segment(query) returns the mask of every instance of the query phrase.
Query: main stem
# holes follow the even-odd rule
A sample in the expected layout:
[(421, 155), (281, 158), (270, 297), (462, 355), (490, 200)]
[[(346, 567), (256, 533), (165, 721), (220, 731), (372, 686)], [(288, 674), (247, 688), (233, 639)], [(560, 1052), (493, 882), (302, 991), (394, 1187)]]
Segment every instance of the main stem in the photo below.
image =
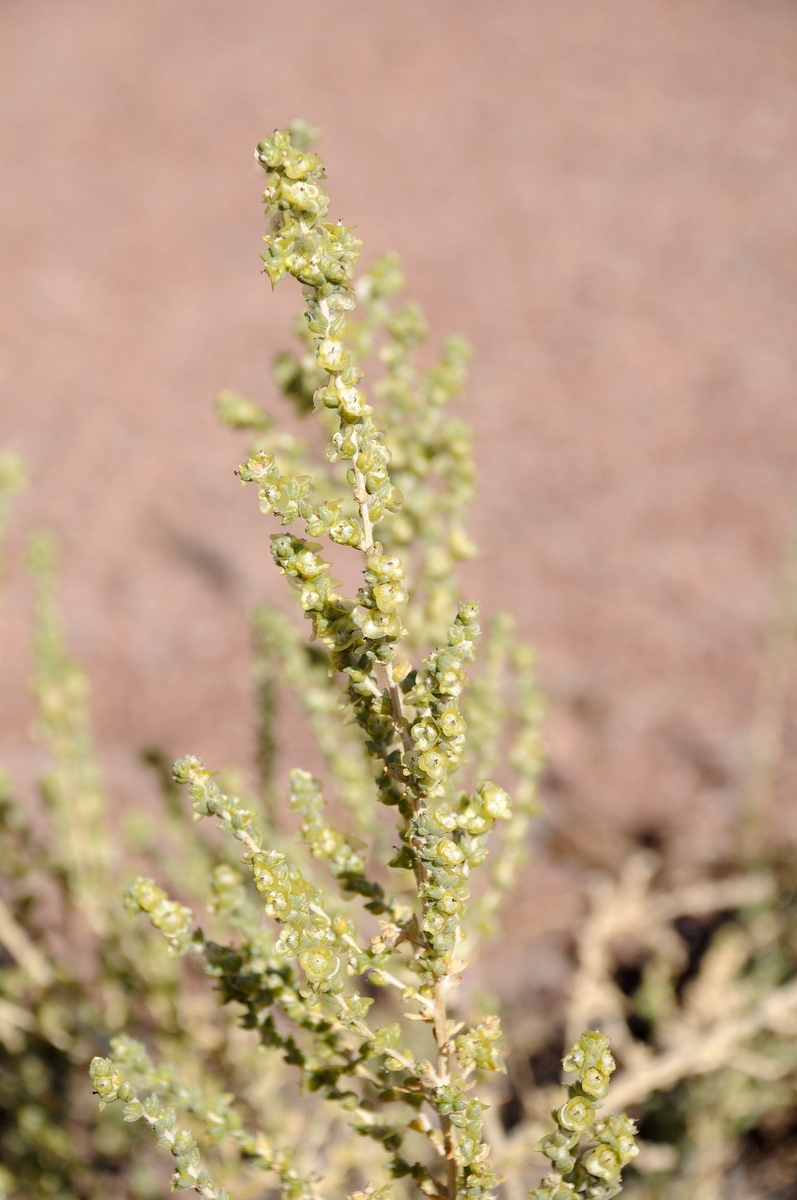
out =
[[(438, 1052), (437, 1059), (437, 1072), (442, 1084), (446, 1085), (450, 1081), (449, 1062), (450, 1051), (448, 1035), (447, 998), (450, 977), (446, 975), (436, 981), (434, 988), (434, 1020), (433, 1029)], [(456, 1200), (458, 1189), (458, 1170), (455, 1155), (455, 1135), (450, 1116), (441, 1114), (440, 1118), (441, 1130), (443, 1134), (446, 1164), (448, 1200)]]

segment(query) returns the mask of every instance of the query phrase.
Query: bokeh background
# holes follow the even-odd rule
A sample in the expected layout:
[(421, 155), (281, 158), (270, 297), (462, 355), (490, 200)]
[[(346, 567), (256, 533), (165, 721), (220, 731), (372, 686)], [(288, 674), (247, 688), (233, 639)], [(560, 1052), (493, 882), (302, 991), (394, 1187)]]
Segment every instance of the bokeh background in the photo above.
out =
[[(218, 764), (247, 763), (254, 747), (247, 611), (258, 598), (284, 596), (267, 551), (269, 528), (233, 475), (242, 443), (216, 426), (212, 400), (227, 385), (276, 407), (270, 359), (289, 344), (288, 323), (300, 299), (287, 283), (273, 295), (259, 269), (262, 176), (251, 159), (256, 141), (297, 114), (321, 128), (336, 217), (357, 226), (368, 256), (396, 249), (437, 334), (464, 332), (476, 350), (464, 413), (476, 428), (481, 490), (470, 527), (483, 552), (468, 569), (468, 590), (491, 610), (508, 607), (537, 650), (551, 709), (545, 799), (564, 848), (599, 866), (639, 839), (667, 844), (685, 872), (718, 853), (739, 800), (773, 598), (797, 501), (797, 70), (797, 5), (791, 0), (516, 0), (301, 0), (4, 0), (0, 12), (2, 339), (1, 441), (28, 457), (34, 478), (13, 533), (1, 623), (0, 756), (24, 780), (35, 776), (40, 752), (28, 740), (27, 581), (12, 567), (27, 532), (42, 525), (58, 532), (62, 556), (62, 603), (71, 646), (90, 669), (99, 745), (114, 795), (132, 804), (152, 785), (138, 757), (151, 744)], [(556, 903), (527, 913), (528, 939), (562, 917)], [(781, 823), (792, 819), (782, 783)]]

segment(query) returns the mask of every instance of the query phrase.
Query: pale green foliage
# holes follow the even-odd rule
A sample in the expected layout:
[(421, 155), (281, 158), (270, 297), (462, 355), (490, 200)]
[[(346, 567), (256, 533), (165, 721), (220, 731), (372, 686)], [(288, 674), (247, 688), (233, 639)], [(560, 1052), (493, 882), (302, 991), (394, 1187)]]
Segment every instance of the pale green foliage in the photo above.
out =
[[(585, 1032), (563, 1060), (564, 1072), (577, 1074), (576, 1082), (568, 1087), (568, 1100), (552, 1113), (558, 1129), (542, 1141), (540, 1148), (555, 1168), (556, 1175), (548, 1177), (533, 1193), (536, 1200), (561, 1200), (562, 1196), (581, 1194), (589, 1200), (609, 1200), (621, 1190), (620, 1175), (623, 1167), (638, 1154), (634, 1123), (625, 1116), (612, 1115), (599, 1119), (596, 1112), (608, 1092), (610, 1077), (615, 1069), (615, 1062), (609, 1050), (609, 1038), (594, 1032)], [(586, 1146), (579, 1146), (582, 1136), (588, 1139)]]
[[(191, 912), (147, 878), (133, 882), (125, 900), (130, 910), (144, 910), (175, 951), (202, 951), (226, 1001), (236, 1000), (265, 1046), (277, 1047), (306, 1084), (352, 1115), (353, 1129), (383, 1147), (383, 1180), (408, 1178), (427, 1196), (477, 1200), (498, 1185), (483, 1127), (484, 1104), (471, 1093), (474, 1077), (502, 1071), (499, 1019), (487, 1016), (467, 1029), (447, 1016), (448, 997), (468, 963), (467, 911), (472, 875), (486, 860), (495, 823), (508, 824), (506, 852), (482, 887), (482, 926), (513, 879), (535, 800), (541, 709), (528, 655), (509, 645), (507, 622), (497, 621), (488, 641), (488, 671), (469, 709), (465, 699), (480, 633), (478, 605), (458, 599), (455, 564), (474, 551), (461, 523), (473, 483), (469, 430), (444, 410), (461, 389), (468, 350), (462, 339), (449, 338), (436, 365), (419, 372), (414, 354), (428, 333), (417, 305), (391, 305), (402, 283), (396, 258), (384, 257), (353, 286), (361, 245), (349, 228), (329, 222), (322, 163), (303, 133), (285, 131), (258, 145), (257, 158), (268, 174), (264, 198), (271, 223), (263, 264), (273, 284), (289, 274), (303, 285), (306, 305), (302, 357), (280, 356), (275, 376), (300, 413), (314, 409), (327, 432), (326, 465), (317, 466), (300, 440), (273, 433), (271, 422), (254, 402), (227, 391), (218, 400), (222, 420), (260, 435), (238, 475), (256, 488), (261, 511), (304, 530), (271, 535), (272, 558), (295, 592), (312, 634), (309, 652), (282, 617), (262, 609), (258, 616), (261, 695), (270, 714), (276, 685), (287, 682), (299, 693), (339, 797), (366, 841), (340, 830), (327, 812), (322, 783), (300, 767), (290, 773), (289, 806), (302, 818), (298, 836), (315, 862), (325, 864), (335, 889), (257, 819), (256, 809), (225, 791), (195, 756), (175, 762), (174, 779), (187, 787), (196, 817), (210, 816), (238, 842), (243, 874), (227, 865), (214, 871), (212, 911), (239, 931), (236, 944), (222, 947), (191, 928)], [(149, 1072), (150, 1100), (140, 1103), (129, 1075), (148, 1071), (117, 1042), (111, 1059), (96, 1058), (92, 1075), (102, 1100), (126, 1099), (128, 1119), (144, 1118), (178, 1158), (173, 1185), (216, 1196), (188, 1134), (174, 1133), (174, 1114), (160, 1102), (165, 1090)], [(398, 994), (410, 1011), (382, 1025), (370, 1024), (365, 982)], [(353, 597), (341, 593), (322, 541), (331, 551), (361, 554), (362, 584)], [(519, 806), (491, 775), (500, 760), (506, 718), (514, 725), (508, 756), (521, 789)], [(384, 402), (379, 421), (363, 390), (360, 359), (377, 348), (385, 370), (374, 392)], [(380, 845), (378, 803), (395, 812), (395, 849), (379, 860)], [(244, 916), (246, 876), (261, 895), (267, 925)], [(271, 807), (273, 751), (261, 739), (261, 760)], [(466, 784), (469, 718), (474, 727), (472, 772)], [(381, 920), (370, 938), (362, 930), (368, 913)], [(354, 727), (335, 729), (341, 709)], [(507, 677), (514, 679), (514, 699), (505, 698)], [(358, 299), (364, 312), (358, 321), (351, 314)]]
[[(217, 401), (221, 420), (254, 436), (239, 474), (276, 527), (270, 546), (308, 624), (303, 634), (283, 613), (261, 607), (255, 615), (262, 797), (250, 796), (230, 773), (215, 775), (191, 754), (177, 761), (160, 813), (128, 813), (138, 876), (113, 831), (91, 732), (86, 676), (66, 650), (55, 606), (52, 543), (37, 537), (27, 555), (34, 579), (36, 731), (51, 757), (41, 788), (50, 820), (42, 839), (18, 818), (9, 783), (0, 780), (1, 852), (8, 883), (0, 910), (0, 940), (13, 961), (0, 964), (0, 1190), (15, 1200), (101, 1200), (122, 1195), (148, 1200), (163, 1194), (157, 1149), (171, 1155), (172, 1185), (212, 1200), (254, 1200), (275, 1184), (284, 1200), (313, 1200), (354, 1190), (358, 1200), (424, 1195), (442, 1200), (490, 1198), (500, 1185), (504, 1151), (485, 1128), (504, 1068), (500, 1019), (453, 997), (478, 943), (515, 880), (537, 804), (542, 712), (532, 656), (500, 614), (481, 637), (478, 605), (461, 599), (456, 566), (475, 552), (463, 526), (474, 483), (470, 430), (448, 408), (461, 392), (469, 350), (456, 336), (424, 366), (427, 321), (416, 304), (400, 300), (403, 281), (397, 257), (387, 254), (357, 276), (360, 242), (347, 227), (329, 222), (322, 162), (310, 148), (315, 132), (299, 121), (258, 146), (270, 229), (263, 264), (273, 284), (289, 274), (305, 289), (298, 353), (278, 356), (274, 378), (300, 418), (316, 414), (327, 444), (320, 461), (309, 437), (281, 431), (257, 402), (228, 390)], [(625, 1118), (590, 1119), (582, 1152), (574, 1125), (578, 1096), (594, 1117), (589, 1073), (608, 1063), (603, 1050), (581, 1072), (555, 1119), (575, 1165), (556, 1186), (597, 1198), (612, 1195), (632, 1150)], [(303, 764), (290, 771), (286, 795), (277, 771), (275, 719), (285, 687), (295, 691), (320, 754), (320, 780)], [(2, 459), (0, 523), (23, 479), (18, 460)], [(332, 576), (341, 555), (356, 556), (362, 583), (351, 595)], [(41, 875), (56, 883), (56, 918), (36, 898)], [(379, 361), (373, 406), (363, 390), (363, 361)], [(101, 1113), (86, 1112), (88, 1060)], [(185, 788), (198, 826), (187, 823), (179, 805)], [(203, 817), (214, 819), (222, 837), (202, 838)]]
[(169, 899), (166, 893), (150, 879), (139, 877), (131, 885), (124, 897), (125, 906), (132, 915), (141, 911), (148, 915), (153, 926), (164, 934), (171, 952), (177, 954), (184, 952), (190, 944), (193, 915), (190, 909), (183, 905)]
[[(0, 964), (0, 1107), (4, 1113), (0, 1141), (0, 1195), (70, 1199), (101, 1195), (102, 1184), (85, 1179), (84, 1147), (70, 1133), (69, 1124), (80, 1110), (75, 1085), (97, 1045), (94, 1032), (128, 1019), (131, 992), (148, 993), (165, 1029), (171, 1024), (167, 998), (169, 986), (160, 955), (152, 957), (136, 932), (120, 926), (118, 906), (107, 904), (111, 894), (109, 838), (104, 824), (105, 796), (94, 754), (86, 705), (87, 685), (84, 673), (65, 649), (57, 617), (53, 589), (53, 548), (50, 540), (40, 535), (31, 542), (27, 558), (35, 580), (34, 641), (36, 664), (33, 686), (38, 712), (35, 733), (48, 749), (51, 766), (40, 785), (51, 819), (50, 837), (41, 837), (41, 821), (28, 820), (8, 781), (0, 798), (0, 862), (5, 894), (0, 904), (0, 942), (11, 957)], [(98, 947), (94, 963), (98, 983), (90, 988), (80, 974), (94, 939)], [(72, 955), (56, 954), (46, 941), (52, 933), (74, 946)], [(94, 1130), (98, 1146), (111, 1135), (107, 1120), (98, 1122)], [(45, 912), (39, 910), (43, 878), (52, 889)]]
[(106, 803), (93, 746), (86, 701), (88, 685), (84, 672), (66, 651), (57, 616), (53, 587), (54, 549), (52, 538), (43, 534), (32, 539), (28, 548), (28, 566), (36, 584), (35, 605), (35, 649), (37, 668), (32, 681), (38, 707), (37, 736), (50, 748), (54, 765), (41, 781), (43, 794), (52, 814), (54, 829), (63, 847), (64, 863), (75, 902), (87, 916), (95, 932), (104, 933), (107, 927), (107, 889), (111, 859), (110, 846), (98, 824)]
[[(188, 1130), (176, 1128), (176, 1110), (163, 1105), (156, 1090), (143, 1103), (139, 1101), (135, 1086), (123, 1077), (122, 1064), (146, 1077), (154, 1074), (142, 1047), (130, 1039), (116, 1038), (112, 1044), (115, 1060), (97, 1057), (92, 1060), (90, 1071), (93, 1087), (102, 1105), (120, 1100), (125, 1103), (124, 1120), (131, 1123), (143, 1119), (153, 1131), (159, 1145), (169, 1150), (176, 1161), (171, 1183), (172, 1190), (193, 1189), (205, 1200), (231, 1200), (229, 1191), (215, 1186), (210, 1176), (202, 1168), (196, 1140)], [(185, 1108), (202, 1115), (212, 1128), (219, 1127), (224, 1135), (237, 1130), (235, 1121), (225, 1123), (226, 1113), (196, 1100), (186, 1094), (184, 1089), (178, 1089)], [(168, 1076), (152, 1080), (161, 1091), (172, 1083)]]
[[(298, 418), (316, 417), (327, 445), (321, 459), (313, 437), (284, 432), (257, 402), (228, 390), (217, 401), (223, 423), (254, 437), (238, 473), (273, 523), (272, 554), (309, 626), (265, 606), (254, 614), (261, 796), (250, 795), (233, 771), (214, 775), (193, 755), (178, 759), (160, 811), (126, 814), (132, 853), (121, 854), (92, 740), (86, 677), (65, 646), (55, 606), (52, 542), (36, 537), (27, 555), (34, 580), (35, 731), (50, 759), (41, 789), (49, 820), (24, 819), (10, 778), (0, 770), (0, 1197), (15, 1200), (153, 1200), (164, 1193), (158, 1154), (173, 1168), (172, 1185), (209, 1199), (259, 1200), (275, 1183), (283, 1200), (317, 1200), (353, 1191), (354, 1200), (489, 1198), (502, 1183), (510, 1200), (541, 1174), (534, 1145), (553, 1170), (533, 1193), (537, 1200), (610, 1200), (630, 1162), (632, 1195), (650, 1200), (715, 1200), (744, 1128), (797, 1097), (794, 872), (788, 854), (776, 864), (777, 881), (748, 873), (670, 895), (649, 890), (652, 868), (632, 859), (614, 887), (603, 888), (582, 928), (568, 1022), (574, 1036), (589, 1023), (605, 1031), (582, 1034), (563, 1064), (576, 1078), (564, 1100), (556, 1090), (521, 1095), (526, 1121), (506, 1137), (495, 1109), (505, 1096), (501, 1022), (455, 990), (519, 870), (537, 804), (543, 710), (532, 654), (501, 613), (480, 634), (478, 606), (460, 598), (456, 565), (475, 551), (463, 527), (474, 480), (470, 431), (448, 408), (461, 392), (469, 349), (454, 337), (424, 366), (428, 323), (416, 304), (403, 301), (400, 262), (388, 254), (357, 275), (360, 243), (349, 228), (330, 223), (321, 161), (310, 148), (315, 132), (299, 122), (258, 146), (270, 226), (264, 263), (272, 282), (292, 275), (305, 289), (297, 352), (278, 356), (274, 379)], [(645, 1104), (685, 1132), (664, 1140), (676, 1163), (656, 1171), (637, 1155), (632, 1121), (601, 1110), (614, 1066), (607, 1033), (621, 1064), (611, 1092), (619, 1103)], [(282, 780), (277, 718), (286, 688), (295, 692), (316, 752)], [(682, 914), (738, 913), (732, 927), (715, 934), (692, 979), (671, 925)], [(640, 987), (630, 998), (614, 982), (614, 946), (625, 939), (647, 948)], [(18, 458), (0, 457), (0, 535), (25, 478)], [(360, 566), (361, 585), (349, 595), (332, 576), (345, 555)], [(362, 363), (371, 358), (380, 372), (366, 398)], [(86, 1066), (90, 1074), (103, 1111), (87, 1110)], [(646, 1043), (631, 1036), (631, 1017), (649, 1028)], [(203, 838), (204, 817), (213, 817), (222, 835)], [(197, 823), (185, 821), (185, 788)]]

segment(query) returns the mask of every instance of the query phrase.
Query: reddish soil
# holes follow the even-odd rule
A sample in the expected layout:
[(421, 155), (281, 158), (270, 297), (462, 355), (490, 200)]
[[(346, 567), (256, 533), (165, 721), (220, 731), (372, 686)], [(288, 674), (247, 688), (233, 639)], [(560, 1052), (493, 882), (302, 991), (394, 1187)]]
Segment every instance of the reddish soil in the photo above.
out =
[[(266, 551), (268, 527), (232, 475), (240, 443), (216, 427), (211, 400), (226, 385), (271, 401), (270, 358), (284, 346), (298, 294), (286, 283), (273, 297), (258, 269), (261, 179), (250, 158), (255, 141), (297, 113), (322, 127), (335, 215), (357, 226), (371, 255), (394, 247), (437, 332), (463, 331), (477, 351), (465, 411), (477, 429), (482, 488), (471, 528), (485, 550), (469, 571), (468, 589), (490, 609), (507, 606), (539, 649), (542, 679), (551, 697), (549, 805), (606, 856), (596, 830), (670, 833), (686, 863), (715, 852), (734, 808), (775, 579), (797, 500), (797, 232), (797, 7), (789, 0), (507, 0), (304, 1), (236, 0), (6, 0), (0, 12), (2, 335), (2, 442), (24, 452), (36, 476), (12, 538), (10, 568), (26, 531), (44, 524), (62, 539), (63, 605), (71, 644), (91, 670), (98, 735), (114, 790), (129, 801), (145, 785), (137, 751), (156, 742), (170, 754), (195, 751), (214, 764), (248, 760), (253, 746), (246, 609), (257, 597), (283, 595)], [(38, 760), (26, 747), (26, 584), (13, 572), (2, 610), (3, 680), (0, 702), (0, 755), (25, 778)]]

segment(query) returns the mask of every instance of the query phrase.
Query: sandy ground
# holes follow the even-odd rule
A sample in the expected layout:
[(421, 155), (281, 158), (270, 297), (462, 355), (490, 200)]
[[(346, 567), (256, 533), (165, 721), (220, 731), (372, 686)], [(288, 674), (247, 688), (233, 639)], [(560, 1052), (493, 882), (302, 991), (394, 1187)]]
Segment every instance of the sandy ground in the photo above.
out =
[[(253, 746), (246, 610), (260, 596), (283, 596), (266, 549), (268, 528), (233, 476), (241, 444), (215, 426), (213, 396), (230, 385), (271, 403), (270, 357), (287, 344), (287, 322), (299, 299), (288, 284), (273, 296), (259, 271), (261, 178), (251, 162), (255, 141), (297, 113), (322, 127), (335, 215), (357, 226), (371, 256), (395, 248), (437, 332), (462, 331), (477, 351), (465, 411), (475, 426), (482, 491), (470, 526), (484, 553), (469, 569), (468, 588), (489, 610), (507, 606), (539, 650), (542, 679), (551, 697), (549, 803), (604, 857), (614, 836), (658, 829), (675, 839), (684, 863), (714, 853), (735, 805), (775, 580), (797, 500), (797, 233), (797, 8), (791, 0), (502, 0), (341, 0), (278, 4), (268, 0), (6, 0), (0, 9), (2, 337), (0, 441), (25, 453), (36, 476), (12, 538), (10, 569), (27, 530), (51, 526), (61, 537), (64, 613), (72, 646), (90, 668), (98, 735), (115, 793), (131, 802), (146, 785), (136, 754), (154, 742), (171, 755), (192, 750), (214, 765), (247, 760)], [(39, 752), (26, 749), (26, 584), (12, 569), (1, 618), (0, 755), (24, 777), (35, 769)]]

